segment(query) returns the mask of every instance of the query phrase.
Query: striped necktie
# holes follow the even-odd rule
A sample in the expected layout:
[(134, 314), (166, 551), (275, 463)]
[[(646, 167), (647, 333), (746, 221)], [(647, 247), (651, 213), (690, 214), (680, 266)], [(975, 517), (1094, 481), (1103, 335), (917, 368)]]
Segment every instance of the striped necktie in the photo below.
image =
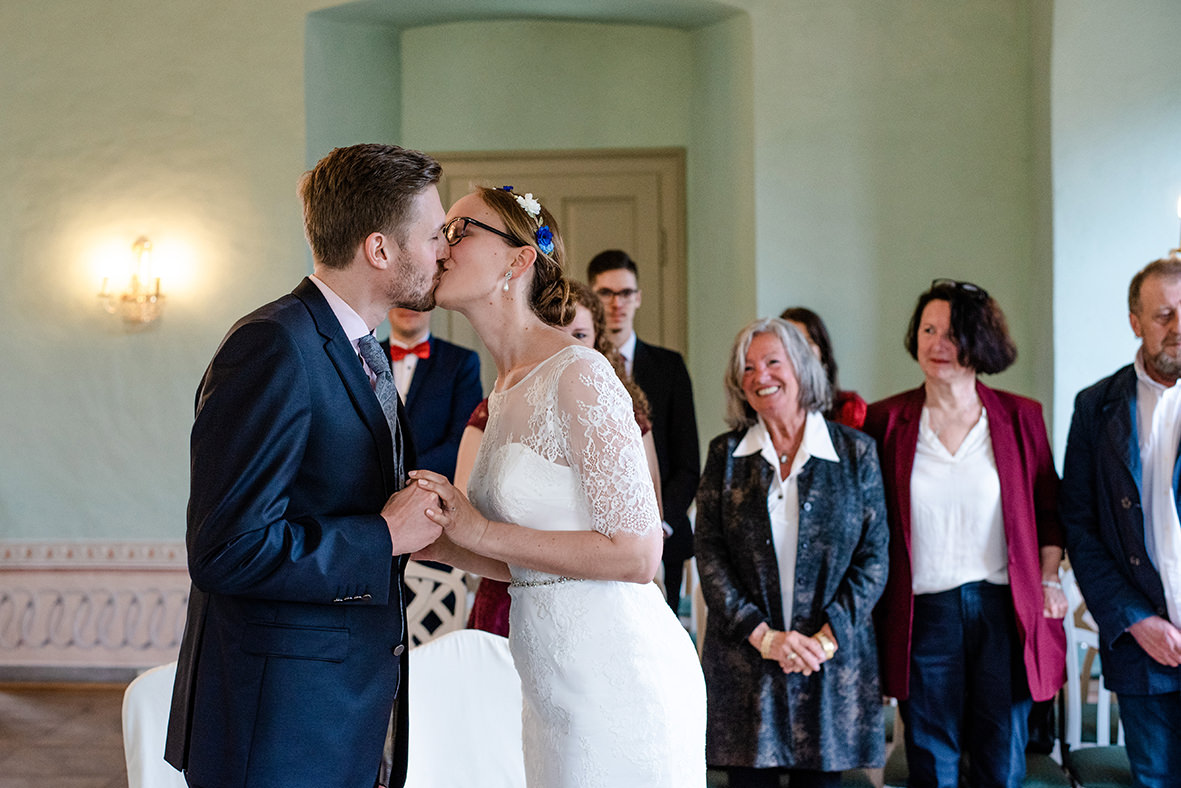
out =
[(395, 468), (395, 491), (404, 487), (403, 450), (401, 431), (397, 413), (399, 397), (394, 382), (389, 362), (378, 342), (372, 334), (367, 334), (359, 339), (359, 348), (361, 356), (376, 376), (375, 393), (385, 415), (392, 437)]

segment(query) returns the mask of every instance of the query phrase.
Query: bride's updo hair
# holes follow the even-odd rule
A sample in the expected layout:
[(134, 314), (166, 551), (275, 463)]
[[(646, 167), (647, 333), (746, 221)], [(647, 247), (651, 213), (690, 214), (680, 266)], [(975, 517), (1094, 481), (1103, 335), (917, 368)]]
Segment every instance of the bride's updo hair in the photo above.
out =
[[(575, 313), (575, 303), (568, 280), (564, 276), (564, 246), (554, 217), (545, 207), (537, 203), (540, 213), (536, 218), (530, 215), (520, 203), (510, 187), (478, 187), (477, 192), (483, 201), (499, 215), (504, 223), (508, 234), (518, 239), (521, 245), (533, 247), (537, 254), (533, 267), (533, 278), (529, 296), (531, 308), (543, 322), (558, 326), (565, 326), (573, 320)], [(543, 228), (548, 228), (552, 248), (548, 253), (543, 251), (537, 235)]]

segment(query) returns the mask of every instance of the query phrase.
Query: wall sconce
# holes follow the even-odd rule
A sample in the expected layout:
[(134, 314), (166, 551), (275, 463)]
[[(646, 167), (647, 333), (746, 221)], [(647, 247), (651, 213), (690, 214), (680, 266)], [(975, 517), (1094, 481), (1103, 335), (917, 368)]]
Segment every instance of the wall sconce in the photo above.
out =
[(144, 327), (156, 320), (162, 314), (164, 297), (161, 291), (159, 278), (152, 275), (152, 242), (146, 236), (140, 236), (132, 246), (135, 260), (126, 289), (117, 294), (110, 290), (109, 278), (103, 277), (101, 292), (97, 295), (104, 309), (111, 314), (121, 315), (126, 327)]

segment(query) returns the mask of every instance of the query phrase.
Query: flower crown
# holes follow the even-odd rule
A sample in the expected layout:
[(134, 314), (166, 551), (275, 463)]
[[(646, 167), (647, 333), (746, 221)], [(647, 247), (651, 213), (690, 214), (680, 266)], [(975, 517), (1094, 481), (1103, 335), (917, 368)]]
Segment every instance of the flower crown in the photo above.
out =
[[(523, 196), (513, 193), (513, 186), (506, 185), (499, 188), (511, 194), (521, 208), (532, 218), (540, 221), (541, 211), (541, 206), (539, 201), (533, 197), (532, 193), (527, 193)], [(540, 250), (547, 255), (554, 251), (553, 235), (549, 226), (542, 224), (535, 233), (536, 241)]]

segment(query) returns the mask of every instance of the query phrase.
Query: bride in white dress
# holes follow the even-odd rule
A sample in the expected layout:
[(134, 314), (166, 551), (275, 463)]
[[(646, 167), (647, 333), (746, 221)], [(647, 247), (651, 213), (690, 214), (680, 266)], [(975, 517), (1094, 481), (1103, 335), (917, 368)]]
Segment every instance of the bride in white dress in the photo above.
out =
[(699, 788), (705, 785), (705, 701), (703, 675), (692, 643), (652, 581), (661, 556), (663, 538), (654, 492), (629, 396), (605, 357), (548, 324), (569, 322), (574, 307), (561, 268), (563, 249), (552, 216), (529, 195), (515, 195), (508, 188), (480, 190), (455, 202), (445, 229), (451, 248), (435, 294), (439, 305), (466, 315), (497, 362), (498, 378), (488, 403), (490, 416), (468, 489), (472, 503), (440, 475), (416, 470), (410, 475), (441, 498), (441, 511), (427, 511), (444, 529), (444, 536), (422, 555), (511, 583), (510, 646), (522, 680), (525, 766), (529, 788)]

